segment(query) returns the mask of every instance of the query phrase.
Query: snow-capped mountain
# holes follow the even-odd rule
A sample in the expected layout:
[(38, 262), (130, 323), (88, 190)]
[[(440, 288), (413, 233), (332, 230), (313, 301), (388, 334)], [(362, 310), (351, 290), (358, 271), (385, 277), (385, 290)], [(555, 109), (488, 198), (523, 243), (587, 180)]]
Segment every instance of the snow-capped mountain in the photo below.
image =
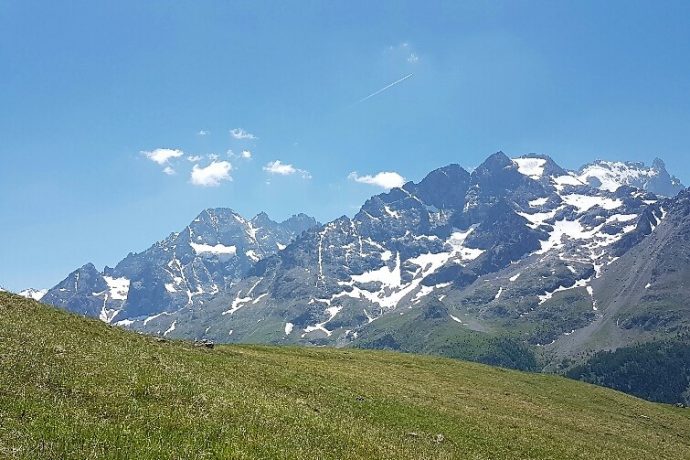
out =
[(19, 292), (18, 295), (35, 300), (40, 301), (43, 297), (48, 291), (48, 289), (38, 289), (28, 288), (30, 289), (26, 289)]
[(499, 151), (471, 173), (454, 164), (433, 171), (417, 184), (411, 182), (368, 200), (353, 218), (343, 217), (304, 233), (285, 249), (258, 262), (241, 282), (199, 307), (180, 311), (167, 317), (147, 317), (129, 325), (145, 332), (165, 331), (180, 337), (202, 337), (223, 341), (253, 341), (372, 346), (411, 349), (405, 344), (422, 342), (421, 337), (439, 336), (450, 342), (492, 332), (522, 337), (523, 342), (535, 347), (552, 346), (556, 341), (597, 320), (608, 307), (598, 300), (597, 281), (614, 261), (649, 235), (666, 216), (666, 205), (655, 194), (628, 186), (618, 187), (615, 192), (589, 185), (575, 173), (564, 170), (547, 156), (533, 155), (511, 159)]
[(613, 192), (622, 186), (629, 186), (648, 191), (663, 197), (672, 197), (677, 195), (684, 187), (680, 180), (669, 174), (663, 161), (657, 158), (653, 162), (651, 167), (647, 167), (644, 163), (624, 162), (618, 162), (598, 160), (582, 167), (576, 174), (579, 180), (594, 187)]
[(264, 212), (251, 219), (246, 219), (229, 209), (207, 209), (181, 232), (172, 234), (141, 253), (131, 253), (113, 268), (106, 267), (101, 273), (93, 264), (87, 264), (71, 273), (66, 279), (48, 291), (42, 299), (43, 302), (83, 314), (98, 317), (104, 321), (127, 325), (135, 318), (166, 315), (181, 309), (202, 305), (215, 295), (229, 288), (259, 260), (282, 249), (301, 233), (317, 224), (313, 218), (300, 214), (280, 223), (274, 222)]
[[(345, 216), (320, 226), (304, 214), (278, 224), (262, 213), (249, 221), (228, 209), (205, 210), (187, 228), (101, 272), (87, 263), (46, 294), (43, 301), (139, 331), (175, 337), (202, 338), (223, 342), (260, 342), (372, 347), (439, 353), (517, 367), (537, 354), (547, 367), (610, 343), (624, 345), (644, 337), (637, 327), (622, 330), (620, 324), (640, 323), (647, 307), (661, 309), (667, 304), (638, 302), (637, 319), (620, 323), (618, 288), (626, 272), (630, 257), (645, 258), (642, 249), (665, 228), (673, 227), (674, 241), (684, 241), (683, 219), (668, 217), (681, 214), (684, 192), (676, 198), (662, 198), (653, 190), (672, 197), (679, 184), (657, 160), (652, 168), (630, 163), (597, 162), (578, 171), (565, 170), (547, 156), (532, 154), (512, 159), (499, 151), (471, 173), (456, 164), (438, 168), (421, 180), (370, 198), (352, 218)], [(689, 329), (690, 313), (675, 311), (673, 327), (676, 332)], [(607, 342), (595, 333), (603, 323), (616, 340)], [(669, 333), (663, 325), (647, 323), (648, 335)], [(625, 288), (630, 293), (641, 291), (638, 285)], [(648, 299), (646, 287), (636, 299)]]

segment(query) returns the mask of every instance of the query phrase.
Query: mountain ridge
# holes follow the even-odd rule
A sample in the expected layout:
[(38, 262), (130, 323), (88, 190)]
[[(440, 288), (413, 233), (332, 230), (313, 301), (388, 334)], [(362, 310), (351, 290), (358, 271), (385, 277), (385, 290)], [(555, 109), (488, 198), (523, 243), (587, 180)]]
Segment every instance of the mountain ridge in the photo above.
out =
[[(74, 271), (64, 280), (47, 292), (42, 300), (48, 303), (110, 322), (116, 319), (127, 322), (130, 315), (153, 314), (166, 314), (183, 307), (203, 302), (243, 275), (253, 263), (266, 255), (281, 249), (298, 233), (317, 223), (314, 219), (300, 213), (279, 223), (270, 219), (266, 213), (260, 213), (251, 219), (246, 219), (229, 208), (208, 208), (200, 213), (183, 231), (173, 233), (139, 253), (131, 252), (112, 268), (107, 266), (100, 272), (91, 262)], [(86, 284), (79, 285), (79, 281), (87, 280)]]
[[(175, 257), (147, 259), (149, 253), (130, 254), (113, 269), (107, 268), (98, 276), (95, 267), (86, 267), (84, 276), (102, 280), (86, 302), (75, 296), (67, 308), (145, 333), (216, 341), (389, 348), (466, 358), (473, 347), (489, 347), (470, 356), (492, 363), (496, 358), (484, 352), (513, 353), (509, 366), (520, 367), (536, 360), (546, 369), (557, 369), (563, 359), (586, 356), (604, 346), (592, 337), (574, 344), (585, 333), (610, 316), (608, 292), (616, 279), (606, 274), (630, 251), (647, 240), (667, 216), (673, 200), (625, 183), (612, 191), (563, 168), (547, 155), (529, 154), (514, 158), (497, 151), (470, 173), (456, 163), (437, 168), (421, 179), (370, 197), (352, 217), (344, 216), (322, 225), (301, 214), (278, 224), (262, 212), (248, 221), (227, 208), (204, 210), (187, 228), (148, 248), (153, 254), (174, 253)], [(272, 250), (252, 253), (245, 241), (257, 221), (270, 232)], [(123, 278), (134, 267), (148, 271), (144, 288), (125, 290)], [(50, 292), (45, 302), (55, 304), (51, 294), (74, 285), (75, 272)], [(190, 283), (184, 278), (195, 269), (208, 275), (205, 283)], [(212, 278), (217, 264), (235, 267), (233, 274)], [(630, 333), (621, 346), (646, 338), (646, 334)], [(237, 269), (237, 259), (243, 256), (246, 263)], [(630, 163), (625, 167), (643, 169), (644, 165)], [(298, 227), (279, 230), (290, 221)], [(656, 161), (654, 167), (666, 171), (662, 162)], [(187, 269), (176, 267), (181, 259)], [(279, 233), (285, 243), (274, 240)]]
[[(370, 198), (352, 219), (345, 216), (309, 231), (284, 250), (260, 262), (248, 272), (248, 278), (227, 295), (221, 294), (198, 312), (185, 312), (177, 320), (175, 334), (201, 335), (220, 341), (248, 340), (341, 345), (360, 343), (362, 330), (403, 304), (402, 316), (408, 308), (424, 307), (432, 292), (438, 291), (441, 302), (454, 302), (445, 318), (470, 330), (495, 330), (497, 323), (513, 322), (535, 330), (528, 333), (527, 343), (541, 347), (574, 328), (582, 327), (597, 318), (596, 295), (591, 285), (607, 265), (648, 235), (661, 217), (660, 201), (653, 194), (624, 186), (614, 193), (586, 185), (546, 156), (510, 158), (498, 151), (470, 174), (455, 164), (434, 170), (421, 180)], [(527, 265), (532, 272), (552, 265), (552, 274), (544, 280), (514, 279), (522, 291), (530, 293), (507, 311), (502, 298), (512, 297), (510, 286), (497, 287), (492, 296), (470, 300), (485, 309), (458, 307), (470, 301), (464, 294), (476, 292), (477, 283), (495, 273), (514, 270), (517, 265)], [(561, 292), (576, 293), (582, 310), (569, 311), (553, 303)], [(559, 320), (545, 326), (540, 312), (533, 321), (527, 321), (532, 311), (558, 307)], [(186, 314), (197, 318), (197, 329), (190, 329)], [(151, 331), (139, 323), (132, 326)], [(451, 173), (455, 179), (444, 183)], [(161, 324), (151, 326), (167, 331)]]

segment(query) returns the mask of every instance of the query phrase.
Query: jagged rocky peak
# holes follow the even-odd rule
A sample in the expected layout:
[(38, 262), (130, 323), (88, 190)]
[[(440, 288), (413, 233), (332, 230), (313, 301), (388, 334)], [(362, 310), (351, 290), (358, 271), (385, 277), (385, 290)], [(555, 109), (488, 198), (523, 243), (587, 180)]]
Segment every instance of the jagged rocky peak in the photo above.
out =
[(242, 227), (247, 222), (240, 214), (229, 208), (210, 208), (201, 212), (192, 222), (188, 227), (195, 228), (203, 228), (210, 231), (217, 231), (221, 229), (225, 230), (229, 227)]
[(251, 221), (257, 225), (265, 225), (270, 226), (277, 225), (277, 222), (273, 221), (266, 212), (262, 211), (252, 218)]
[(297, 235), (311, 228), (319, 225), (319, 222), (314, 218), (303, 213), (298, 214), (294, 215), (280, 223), (280, 225), (293, 232)]
[[(510, 196), (521, 201), (545, 195), (544, 184), (525, 174), (524, 168), (521, 172), (521, 166), (502, 152), (497, 152), (489, 157), (471, 173), (470, 187), (466, 197), (465, 211), (482, 214), (487, 207)], [(543, 171), (543, 165), (539, 167), (540, 176)], [(529, 171), (534, 173), (536, 178), (536, 171)]]
[(520, 171), (520, 165), (500, 151), (488, 157), (479, 167), (478, 167), (471, 173), (471, 185), (476, 186), (489, 186), (495, 189), (500, 188), (513, 189), (526, 183), (524, 172)]
[(432, 171), (421, 181), (416, 185), (412, 183), (406, 184), (407, 190), (419, 197), (425, 203), (440, 209), (455, 208), (463, 209), (465, 198), (469, 185), (471, 174), (457, 164), (451, 164)]
[(486, 158), (482, 164), (474, 170), (477, 171), (506, 169), (510, 169), (514, 167), (512, 160), (502, 151), (499, 151)]
[(579, 179), (593, 187), (613, 192), (622, 186), (629, 186), (648, 191), (660, 196), (672, 197), (678, 194), (684, 187), (679, 179), (669, 174), (662, 159), (656, 158), (650, 168), (641, 162), (629, 162), (598, 160), (583, 166), (577, 173)]
[(89, 290), (91, 286), (105, 288), (105, 282), (101, 274), (95, 266), (94, 264), (89, 262), (73, 272), (68, 276), (67, 280), (62, 281), (72, 287), (71, 283), (73, 282), (74, 289), (78, 291), (83, 291), (85, 292)]

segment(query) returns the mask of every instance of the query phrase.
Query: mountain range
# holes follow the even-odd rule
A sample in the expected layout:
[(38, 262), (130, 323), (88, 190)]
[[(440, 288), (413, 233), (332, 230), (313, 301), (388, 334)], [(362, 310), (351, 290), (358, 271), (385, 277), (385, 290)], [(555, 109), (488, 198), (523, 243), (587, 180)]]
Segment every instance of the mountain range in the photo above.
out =
[(366, 347), (438, 354), (526, 369), (560, 369), (598, 352), (686, 332), (690, 315), (683, 301), (689, 276), (690, 192), (656, 160), (650, 168), (640, 163), (597, 161), (572, 172), (562, 168), (546, 155), (531, 154), (512, 159), (498, 151), (470, 173), (455, 163), (435, 170), (418, 183), (411, 182), (370, 198), (353, 217), (344, 216), (322, 225), (302, 213), (278, 224), (262, 213), (248, 220), (229, 209), (204, 210), (189, 226), (137, 254), (130, 254), (114, 267), (100, 270), (88, 263), (44, 294), (40, 301), (141, 332), (172, 337), (217, 341)]
[(254, 263), (282, 249), (303, 231), (318, 224), (313, 218), (300, 214), (279, 223), (273, 221), (263, 212), (251, 219), (246, 219), (230, 209), (207, 209), (200, 214), (181, 232), (173, 233), (141, 253), (130, 253), (113, 268), (106, 267), (100, 272), (91, 262), (70, 273), (67, 278), (42, 296), (41, 301), (81, 314), (97, 317), (106, 322), (127, 325), (131, 319), (155, 315), (169, 315), (186, 308), (200, 308), (214, 296), (228, 289), (248, 272)]

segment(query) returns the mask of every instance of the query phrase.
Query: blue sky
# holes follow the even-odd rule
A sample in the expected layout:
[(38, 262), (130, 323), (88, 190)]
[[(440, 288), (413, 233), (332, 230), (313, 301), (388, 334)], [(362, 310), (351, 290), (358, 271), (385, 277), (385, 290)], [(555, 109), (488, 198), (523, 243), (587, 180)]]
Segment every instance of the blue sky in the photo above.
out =
[[(499, 149), (513, 156), (531, 152), (549, 153), (561, 166), (573, 168), (596, 158), (650, 162), (656, 155), (665, 159), (669, 170), (690, 184), (690, 2), (584, 1), (371, 2), (249, 1), (0, 1), (0, 239), (3, 243), (0, 284), (11, 289), (52, 286), (75, 268), (87, 262), (113, 265), (130, 251), (139, 251), (185, 225), (205, 207), (230, 207), (249, 217), (263, 210), (278, 220), (303, 211), (323, 221), (354, 212), (366, 198), (382, 189), (352, 179), (387, 171), (417, 181), (432, 169), (453, 162), (471, 168)], [(367, 96), (411, 74), (407, 79), (363, 101)]]

